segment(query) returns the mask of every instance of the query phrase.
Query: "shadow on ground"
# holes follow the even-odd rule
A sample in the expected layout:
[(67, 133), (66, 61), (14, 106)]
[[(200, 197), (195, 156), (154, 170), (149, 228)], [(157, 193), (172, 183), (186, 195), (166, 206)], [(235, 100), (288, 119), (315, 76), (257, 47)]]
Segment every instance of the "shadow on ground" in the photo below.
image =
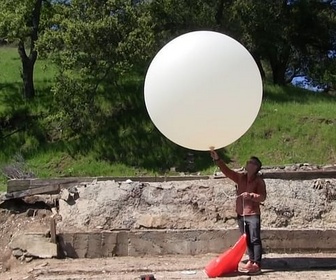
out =
[(269, 270), (282, 271), (293, 271), (316, 270), (331, 270), (336, 269), (336, 257), (283, 257), (281, 258), (264, 258), (262, 265), (263, 269)]

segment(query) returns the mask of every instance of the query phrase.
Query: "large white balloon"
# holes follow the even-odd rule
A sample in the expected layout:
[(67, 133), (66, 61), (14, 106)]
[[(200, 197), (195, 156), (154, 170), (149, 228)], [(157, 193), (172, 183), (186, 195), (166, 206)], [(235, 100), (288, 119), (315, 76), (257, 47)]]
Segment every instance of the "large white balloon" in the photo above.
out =
[(262, 81), (259, 70), (251, 54), (238, 42), (232, 38), (220, 33), (209, 31), (195, 31), (177, 37), (164, 46), (156, 55), (150, 65), (145, 78), (144, 94), (146, 107), (152, 121), (162, 134), (172, 141), (179, 145), (190, 149), (205, 151), (212, 147), (216, 149), (224, 147), (234, 142), (248, 130), (255, 120), (260, 109), (262, 98)]

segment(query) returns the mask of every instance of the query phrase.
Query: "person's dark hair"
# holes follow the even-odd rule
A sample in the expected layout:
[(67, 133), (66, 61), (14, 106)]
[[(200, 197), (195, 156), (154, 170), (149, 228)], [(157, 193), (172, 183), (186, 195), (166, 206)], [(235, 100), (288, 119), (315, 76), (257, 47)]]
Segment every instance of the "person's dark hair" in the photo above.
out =
[(250, 159), (251, 160), (252, 160), (257, 163), (258, 167), (257, 172), (261, 170), (262, 164), (262, 163), (259, 158), (255, 156), (251, 156)]

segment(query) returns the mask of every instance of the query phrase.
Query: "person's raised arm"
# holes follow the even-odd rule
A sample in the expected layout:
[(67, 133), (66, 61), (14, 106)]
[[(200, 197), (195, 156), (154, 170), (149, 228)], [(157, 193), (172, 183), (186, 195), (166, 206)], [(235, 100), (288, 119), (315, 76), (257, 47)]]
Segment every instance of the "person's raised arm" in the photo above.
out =
[(210, 149), (210, 154), (213, 160), (218, 167), (219, 167), (223, 174), (238, 184), (239, 178), (239, 173), (236, 172), (229, 168), (222, 159), (221, 160), (217, 153), (214, 149)]

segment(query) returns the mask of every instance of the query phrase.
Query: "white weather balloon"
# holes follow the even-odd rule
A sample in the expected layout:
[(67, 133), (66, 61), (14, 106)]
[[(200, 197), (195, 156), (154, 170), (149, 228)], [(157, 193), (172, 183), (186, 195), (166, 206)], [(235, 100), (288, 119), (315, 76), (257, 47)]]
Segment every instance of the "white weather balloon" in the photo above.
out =
[(145, 80), (144, 93), (146, 107), (152, 121), (162, 134), (172, 141), (179, 145), (190, 149), (205, 151), (212, 147), (216, 149), (224, 147), (232, 143), (242, 136), (250, 128), (257, 116), (262, 102), (262, 82), (259, 70), (253, 58), (243, 45), (232, 38), (221, 33), (210, 31), (195, 31), (177, 37), (164, 46), (155, 56), (148, 69)]

